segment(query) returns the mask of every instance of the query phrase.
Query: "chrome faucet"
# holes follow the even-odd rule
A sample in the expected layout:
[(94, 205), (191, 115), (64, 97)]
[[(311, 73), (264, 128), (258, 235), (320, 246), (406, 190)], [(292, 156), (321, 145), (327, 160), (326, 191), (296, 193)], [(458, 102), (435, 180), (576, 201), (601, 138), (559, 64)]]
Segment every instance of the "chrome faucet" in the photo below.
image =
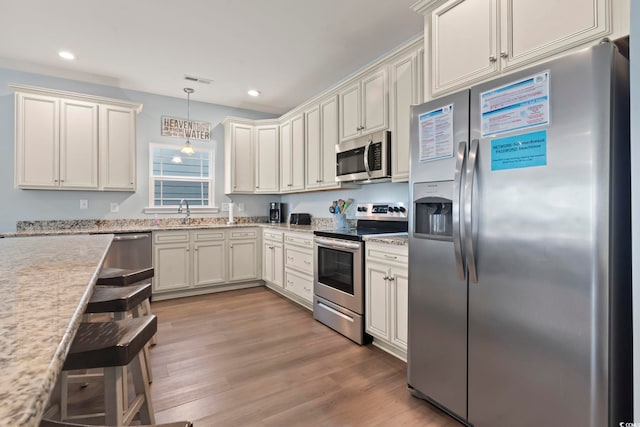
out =
[(183, 199), (182, 199), (179, 204), (178, 209), (178, 213), (182, 213), (183, 209), (183, 204), (186, 205), (185, 217), (183, 220), (183, 224), (188, 225), (189, 225), (190, 217), (190, 210), (189, 205), (187, 200)]

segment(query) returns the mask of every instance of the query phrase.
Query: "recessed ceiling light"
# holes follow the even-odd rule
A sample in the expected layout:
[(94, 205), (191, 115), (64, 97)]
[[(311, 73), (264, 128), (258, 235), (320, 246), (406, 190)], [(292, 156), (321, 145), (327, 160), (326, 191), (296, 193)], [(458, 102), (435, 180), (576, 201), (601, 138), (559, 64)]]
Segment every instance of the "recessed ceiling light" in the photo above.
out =
[(72, 53), (68, 51), (61, 51), (58, 53), (60, 57), (69, 60), (73, 60), (75, 59), (75, 55)]
[(261, 93), (260, 91), (253, 89), (249, 89), (247, 93), (251, 96), (256, 97), (260, 95)]

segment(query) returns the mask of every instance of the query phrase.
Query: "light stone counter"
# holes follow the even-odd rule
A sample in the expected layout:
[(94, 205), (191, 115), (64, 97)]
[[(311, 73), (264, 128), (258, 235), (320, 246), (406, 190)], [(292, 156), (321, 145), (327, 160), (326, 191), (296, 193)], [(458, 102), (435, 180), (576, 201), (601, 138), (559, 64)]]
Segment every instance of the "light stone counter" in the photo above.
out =
[(37, 426), (56, 381), (91, 294), (100, 269), (113, 237), (112, 233), (99, 235), (86, 235), (6, 238), (0, 239), (0, 425), (28, 427)]

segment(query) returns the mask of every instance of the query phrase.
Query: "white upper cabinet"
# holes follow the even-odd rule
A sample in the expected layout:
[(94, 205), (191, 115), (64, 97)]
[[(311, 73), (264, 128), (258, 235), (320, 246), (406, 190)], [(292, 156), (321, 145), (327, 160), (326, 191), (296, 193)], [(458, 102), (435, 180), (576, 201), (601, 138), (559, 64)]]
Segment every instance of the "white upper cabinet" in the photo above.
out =
[(386, 66), (368, 74), (353, 84), (346, 87), (339, 92), (340, 107), (339, 118), (340, 142), (352, 139), (360, 135), (388, 128), (388, 80)]
[(139, 104), (67, 92), (17, 85), (8, 85), (16, 90), (15, 103), (15, 183), (17, 188), (34, 189), (135, 191), (135, 175), (136, 171), (135, 150), (136, 146), (135, 115), (143, 107)]
[(136, 119), (135, 112), (130, 109), (107, 105), (100, 105), (100, 165), (102, 189), (113, 191), (118, 190), (127, 191), (134, 191), (136, 187)]
[(304, 117), (302, 113), (287, 120), (281, 124), (280, 133), (281, 131), (280, 140), (281, 150), (280, 163), (281, 161), (280, 188), (281, 192), (287, 192), (303, 190), (305, 185), (304, 158), (305, 148)]
[(338, 142), (338, 101), (336, 96), (331, 96), (309, 110), (305, 111), (306, 127), (306, 173), (305, 188), (310, 189), (340, 188), (340, 184), (335, 180), (336, 170), (336, 160), (335, 147)]
[(628, 34), (629, 0), (565, 0), (560, 2), (552, 0), (524, 1), (508, 0), (447, 0), (426, 0), (413, 5), (415, 10), (425, 15), (425, 44), (431, 51), (428, 67), (430, 98), (486, 79), (495, 75), (594, 43), (604, 37), (620, 37)]
[(254, 172), (254, 160), (255, 156), (254, 152), (253, 135), (254, 126), (243, 122), (225, 121), (225, 193), (252, 193), (255, 191)]
[(408, 181), (409, 171), (410, 131), (411, 105), (421, 103), (422, 97), (422, 71), (423, 49), (420, 48), (406, 56), (399, 58), (390, 65), (391, 78), (390, 97), (390, 129), (392, 133), (391, 155), (392, 167), (392, 181)]
[(255, 130), (256, 136), (256, 178), (255, 193), (277, 193), (279, 190), (279, 162), (280, 158), (279, 145), (280, 145), (279, 138), (278, 125), (267, 125), (263, 126), (257, 126)]

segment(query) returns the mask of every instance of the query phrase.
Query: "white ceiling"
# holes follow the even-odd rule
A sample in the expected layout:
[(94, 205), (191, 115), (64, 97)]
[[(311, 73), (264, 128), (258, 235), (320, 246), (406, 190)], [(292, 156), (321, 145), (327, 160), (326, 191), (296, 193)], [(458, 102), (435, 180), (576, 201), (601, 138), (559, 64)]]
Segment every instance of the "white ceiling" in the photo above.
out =
[[(281, 114), (321, 92), (381, 55), (422, 32), (423, 18), (409, 8), (416, 0), (67, 0), (0, 0), (0, 66), (94, 82), (175, 97), (185, 97), (183, 87), (194, 87), (193, 100)], [(214, 80), (210, 85), (184, 81), (185, 74)], [(57, 52), (64, 49), (74, 52), (77, 59), (71, 62), (59, 58)], [(250, 87), (262, 91), (260, 98), (250, 98), (246, 92)]]

